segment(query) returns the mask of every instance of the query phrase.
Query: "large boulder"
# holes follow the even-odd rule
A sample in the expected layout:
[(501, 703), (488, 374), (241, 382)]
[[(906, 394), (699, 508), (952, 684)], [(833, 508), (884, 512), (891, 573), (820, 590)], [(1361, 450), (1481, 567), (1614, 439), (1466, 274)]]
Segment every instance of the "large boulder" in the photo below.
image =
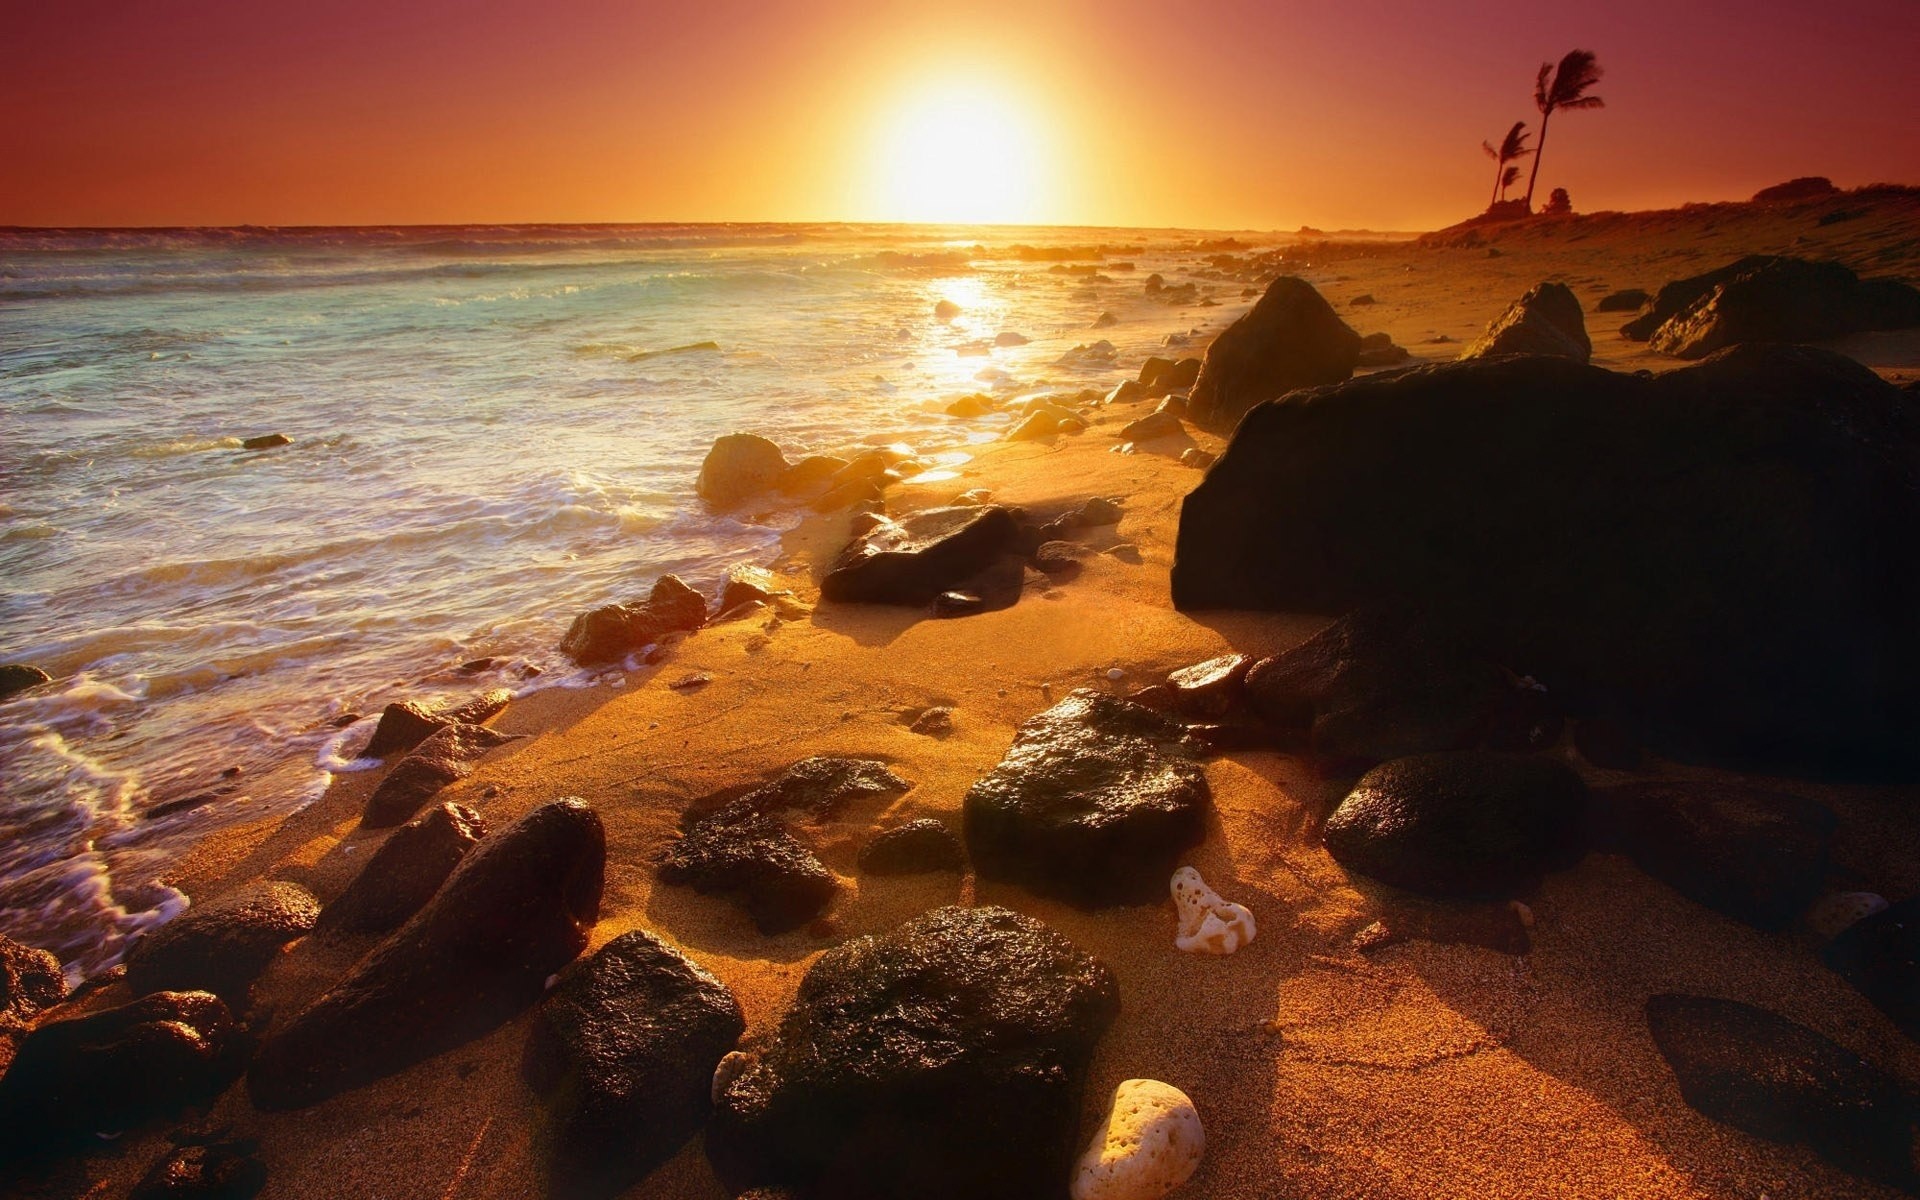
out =
[(714, 507), (724, 509), (733, 507), (749, 497), (771, 490), (782, 483), (790, 467), (778, 445), (759, 435), (736, 433), (718, 437), (704, 460), (696, 482), (696, 493)]
[(1570, 712), (1635, 713), (1652, 747), (1670, 755), (1881, 772), (1920, 768), (1920, 632), (1920, 561), (1910, 548), (1920, 522), (1920, 413), (1901, 392), (1852, 361), (1816, 349), (1746, 345), (1691, 368), (1647, 379), (1544, 357), (1490, 359), (1425, 367), (1286, 397), (1249, 412), (1219, 460), (1182, 505), (1172, 578), (1173, 601), (1182, 610), (1237, 608), (1336, 613), (1378, 604), (1418, 608), (1500, 663), (1542, 681)]
[(1089, 1058), (1119, 1007), (1118, 987), (1105, 967), (1044, 924), (1006, 909), (947, 907), (927, 913), (881, 937), (859, 937), (828, 951), (810, 967), (772, 1042), (722, 1093), (707, 1138), (708, 1153), (734, 1192), (755, 1185), (788, 1185), (803, 1195), (861, 1197), (910, 1196), (926, 1200), (1052, 1200), (1065, 1194)]
[(399, 762), (385, 776), (364, 805), (361, 823), (365, 829), (389, 828), (409, 820), (442, 788), (467, 776), (487, 752), (520, 736), (499, 733), (483, 726), (456, 724), (442, 726)]
[(697, 630), (705, 623), (707, 615), (704, 596), (674, 575), (659, 577), (646, 600), (602, 606), (575, 618), (559, 648), (580, 666), (591, 666), (620, 661), (632, 652), (659, 640), (666, 633)]
[(1646, 1001), (1646, 1018), (1655, 1044), (1672, 1069), (1685, 1102), (1708, 1117), (1770, 1141), (1807, 1144), (1826, 1159), (1851, 1172), (1911, 1190), (1917, 1182), (1911, 1161), (1912, 1125), (1906, 1097), (1899, 1081), (1821, 1034), (1781, 1016), (1737, 1001), (1682, 994), (1659, 994)]
[(1660, 288), (1647, 310), (1620, 330), (1627, 338), (1650, 341), (1655, 350), (1692, 360), (1741, 342), (1810, 342), (1868, 330), (1898, 329), (1920, 325), (1920, 292), (1894, 280), (1863, 281), (1843, 264), (1756, 254), (1702, 275), (1668, 283)]
[(1325, 848), (1342, 865), (1400, 888), (1439, 897), (1504, 898), (1524, 889), (1548, 872), (1570, 866), (1582, 855), (1587, 791), (1579, 776), (1561, 761), (1544, 757), (1467, 752), (1413, 756), (1389, 762), (1364, 775), (1329, 817), (1324, 827)]
[(815, 918), (832, 899), (838, 886), (834, 876), (780, 821), (747, 804), (734, 804), (698, 821), (661, 853), (658, 875), (663, 883), (692, 887), (705, 894), (722, 894), (736, 899), (747, 911), (761, 932), (769, 935), (789, 931)]
[(1591, 357), (1591, 347), (1579, 301), (1565, 284), (1548, 282), (1533, 287), (1492, 322), (1482, 336), (1469, 345), (1460, 357), (1465, 359), (1522, 354), (1557, 356), (1584, 363)]
[(467, 855), (429, 904), (288, 1023), (269, 1034), (248, 1076), (253, 1102), (265, 1110), (303, 1107), (392, 1074), (490, 1031), (541, 998), (548, 978), (582, 951), (599, 912), (606, 855), (605, 833), (598, 815), (581, 800), (568, 798), (541, 806)]
[(1275, 279), (1253, 308), (1227, 328), (1209, 346), (1189, 395), (1187, 414), (1195, 423), (1217, 430), (1228, 430), (1253, 406), (1300, 388), (1331, 384), (1349, 379), (1357, 363), (1361, 339), (1307, 281), (1290, 275)]
[(1830, 863), (1829, 848), (1838, 820), (1828, 808), (1804, 798), (1731, 783), (1662, 781), (1626, 784), (1606, 789), (1598, 796), (1615, 826), (1623, 850), (1644, 870), (1695, 901), (1764, 929), (1781, 929), (1794, 920), (1823, 892)]
[(245, 1066), (246, 1036), (223, 1002), (208, 992), (160, 992), (147, 995), (129, 1004), (39, 1026), (22, 1041), (10, 1067), (0, 1079), (0, 1164), (65, 1149), (101, 1133), (116, 1133), (209, 1101), (227, 1088)]
[(208, 904), (193, 907), (140, 939), (126, 958), (126, 984), (137, 995), (162, 991), (209, 991), (236, 1007), (243, 1005), (254, 979), (262, 973), (285, 945), (311, 932), (320, 913), (319, 903), (306, 888), (288, 881), (268, 881), (232, 892)]
[(1900, 901), (1847, 927), (1824, 949), (1826, 964), (1850, 982), (1909, 1036), (1920, 1040), (1920, 896)]
[(525, 1078), (546, 1099), (549, 1114), (545, 1139), (551, 1163), (552, 1197), (602, 1200), (628, 1188), (672, 1155), (708, 1119), (715, 1066), (744, 1033), (744, 1018), (735, 997), (720, 981), (653, 934), (639, 929), (616, 937), (587, 960), (570, 966), (537, 1012), (523, 1061)]
[(397, 928), (427, 903), (461, 861), (486, 833), (486, 824), (478, 814), (466, 806), (447, 802), (436, 806), (394, 831), (372, 856), (346, 889), (323, 908), (315, 928), (317, 932), (382, 933)]
[(1203, 839), (1211, 792), (1181, 724), (1143, 706), (1090, 690), (1081, 690), (1022, 724), (1004, 760), (970, 787), (963, 802), (964, 837), (977, 872), (983, 877), (1009, 881), (1086, 906), (1158, 900), (1180, 855)]
[(821, 583), (821, 597), (828, 601), (922, 606), (990, 567), (1011, 550), (1020, 534), (1019, 523), (1008, 509), (994, 505), (927, 509), (881, 525), (853, 542), (837, 557)]

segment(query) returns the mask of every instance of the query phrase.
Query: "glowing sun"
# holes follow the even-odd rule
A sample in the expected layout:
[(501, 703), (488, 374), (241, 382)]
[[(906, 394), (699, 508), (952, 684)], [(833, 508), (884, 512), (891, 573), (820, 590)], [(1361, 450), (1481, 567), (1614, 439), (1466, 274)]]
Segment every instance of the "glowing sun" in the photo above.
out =
[(949, 83), (920, 91), (889, 113), (878, 143), (873, 182), (876, 218), (889, 221), (968, 224), (1033, 223), (1044, 220), (1051, 206), (1049, 159), (1037, 126), (1016, 95), (986, 83)]

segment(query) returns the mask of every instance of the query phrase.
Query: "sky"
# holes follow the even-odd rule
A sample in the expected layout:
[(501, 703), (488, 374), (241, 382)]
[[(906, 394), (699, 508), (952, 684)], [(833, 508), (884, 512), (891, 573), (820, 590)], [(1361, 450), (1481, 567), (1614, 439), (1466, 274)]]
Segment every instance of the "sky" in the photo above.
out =
[(1537, 65), (1577, 47), (1598, 52), (1605, 109), (1555, 115), (1540, 170), (1540, 194), (1564, 186), (1583, 212), (1738, 198), (1795, 175), (1826, 174), (1843, 187), (1878, 181), (1920, 183), (1920, 0), (1591, 0), (1578, 4), (1419, 0), (916, 0), (695, 0), (0, 0), (0, 224), (63, 226), (947, 219), (1226, 229), (1437, 228), (1484, 207), (1494, 173), (1479, 144), (1536, 115), (1530, 94)]

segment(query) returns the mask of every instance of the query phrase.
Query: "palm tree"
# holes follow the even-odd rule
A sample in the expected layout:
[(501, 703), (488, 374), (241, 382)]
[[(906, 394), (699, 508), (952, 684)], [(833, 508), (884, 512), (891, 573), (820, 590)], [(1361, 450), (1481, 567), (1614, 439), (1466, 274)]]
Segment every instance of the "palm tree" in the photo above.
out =
[(1520, 166), (1509, 166), (1504, 171), (1500, 180), (1499, 197), (1503, 202), (1505, 192), (1517, 179), (1520, 173)]
[(1535, 103), (1543, 117), (1526, 199), (1528, 211), (1532, 210), (1532, 198), (1551, 113), (1559, 109), (1588, 109), (1604, 107), (1601, 97), (1583, 94), (1600, 80), (1603, 72), (1593, 51), (1574, 50), (1567, 53), (1556, 67), (1551, 63), (1542, 63), (1536, 79)]
[(1508, 165), (1533, 152), (1524, 146), (1528, 136), (1525, 132), (1525, 122), (1516, 122), (1509, 131), (1498, 148), (1483, 140), (1483, 151), (1490, 157), (1496, 160), (1496, 182), (1490, 206), (1501, 198), (1506, 186), (1513, 181), (1507, 177)]

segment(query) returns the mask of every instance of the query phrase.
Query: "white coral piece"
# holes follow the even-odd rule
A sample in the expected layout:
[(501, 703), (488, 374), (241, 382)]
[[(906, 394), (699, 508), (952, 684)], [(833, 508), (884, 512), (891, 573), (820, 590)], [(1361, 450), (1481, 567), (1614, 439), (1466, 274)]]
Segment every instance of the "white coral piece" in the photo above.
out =
[(1179, 913), (1176, 947), (1183, 952), (1229, 955), (1255, 938), (1256, 924), (1251, 910), (1242, 905), (1226, 901), (1206, 885), (1197, 870), (1191, 867), (1181, 867), (1172, 876), (1170, 890)]
[(1105, 1120), (1078, 1161), (1071, 1189), (1072, 1200), (1158, 1200), (1177, 1189), (1194, 1173), (1204, 1153), (1205, 1136), (1197, 1111), (1187, 1094), (1161, 1081), (1131, 1078), (1119, 1084)]

